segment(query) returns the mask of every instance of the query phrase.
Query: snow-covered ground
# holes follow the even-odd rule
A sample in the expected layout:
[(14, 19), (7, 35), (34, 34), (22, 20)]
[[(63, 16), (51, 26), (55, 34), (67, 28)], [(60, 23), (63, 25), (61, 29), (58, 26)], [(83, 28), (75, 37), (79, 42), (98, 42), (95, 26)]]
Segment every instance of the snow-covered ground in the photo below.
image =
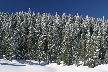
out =
[(58, 65), (54, 63), (52, 63), (48, 65), (44, 65), (44, 62), (41, 62), (41, 64), (39, 66), (37, 61), (31, 61), (31, 65), (27, 64), (30, 62), (28, 61), (18, 61), (14, 60), (11, 62), (12, 61), (2, 60), (1, 58), (0, 63), (0, 72), (108, 72), (108, 68), (107, 70), (108, 66), (108, 65), (101, 65), (94, 68), (89, 68), (86, 66), (81, 66), (77, 67), (74, 65), (68, 66), (64, 66), (61, 64), (62, 65)]

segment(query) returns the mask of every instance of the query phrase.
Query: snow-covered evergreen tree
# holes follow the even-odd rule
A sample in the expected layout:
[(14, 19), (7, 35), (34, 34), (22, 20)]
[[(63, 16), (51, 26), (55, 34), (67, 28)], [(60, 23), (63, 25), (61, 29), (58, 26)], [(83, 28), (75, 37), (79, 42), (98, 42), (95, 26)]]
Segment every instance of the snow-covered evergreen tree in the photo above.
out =
[(64, 61), (65, 66), (66, 65), (70, 65), (73, 62), (75, 62), (78, 67), (79, 60), (84, 62), (84, 65), (86, 65), (90, 67), (95, 67), (96, 65), (108, 63), (108, 20), (105, 20), (103, 15), (103, 18), (97, 18), (97, 20), (94, 18), (87, 15), (86, 18), (82, 18), (82, 16), (79, 16), (78, 13), (74, 16), (70, 14), (68, 15), (65, 14), (67, 13), (63, 13), (62, 17), (59, 16), (57, 12), (56, 11), (56, 15), (52, 15), (49, 13), (43, 13), (43, 14), (32, 12), (29, 7), (29, 9), (28, 12), (22, 12), (24, 11), (16, 12), (14, 15), (12, 12), (12, 14), (0, 12), (0, 57), (1, 59), (4, 54), (6, 58), (11, 60), (14, 55), (15, 60), (16, 59), (22, 59), (27, 60), (27, 59), (40, 61), (38, 62), (45, 61), (48, 63), (52, 62), (53, 61), (59, 64), (60, 64), (60, 61)]

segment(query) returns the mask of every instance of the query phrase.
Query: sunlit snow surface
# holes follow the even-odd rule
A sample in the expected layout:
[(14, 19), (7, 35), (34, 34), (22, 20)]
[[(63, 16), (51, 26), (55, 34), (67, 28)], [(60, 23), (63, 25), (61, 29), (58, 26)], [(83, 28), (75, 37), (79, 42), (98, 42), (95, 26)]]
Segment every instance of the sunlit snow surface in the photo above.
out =
[(101, 65), (94, 68), (89, 68), (86, 66), (81, 66), (77, 67), (74, 65), (68, 66), (64, 66), (61, 64), (62, 65), (58, 65), (54, 63), (52, 63), (48, 65), (43, 65), (46, 63), (42, 62), (41, 63), (39, 66), (37, 61), (31, 61), (31, 65), (28, 64), (29, 61), (22, 61), (20, 62), (15, 60), (11, 61), (3, 60), (1, 58), (0, 63), (0, 72), (108, 72), (108, 68), (107, 70), (108, 66), (108, 65)]

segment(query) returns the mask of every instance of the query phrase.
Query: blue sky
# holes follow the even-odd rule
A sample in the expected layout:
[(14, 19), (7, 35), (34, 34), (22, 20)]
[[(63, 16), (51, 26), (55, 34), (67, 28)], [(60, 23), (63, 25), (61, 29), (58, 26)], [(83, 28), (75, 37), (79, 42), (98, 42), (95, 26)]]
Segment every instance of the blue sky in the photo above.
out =
[(54, 13), (58, 12), (59, 16), (60, 14), (61, 16), (64, 11), (68, 16), (68, 14), (72, 14), (74, 15), (78, 13), (84, 17), (86, 16), (84, 15), (94, 16), (92, 17), (98, 18), (102, 18), (102, 16), (106, 16), (105, 17), (106, 20), (108, 17), (108, 0), (1, 0), (0, 3), (0, 12), (6, 12), (13, 13), (21, 11), (28, 11), (28, 8), (31, 8), (32, 11), (43, 13), (50, 13), (54, 15), (56, 14)]

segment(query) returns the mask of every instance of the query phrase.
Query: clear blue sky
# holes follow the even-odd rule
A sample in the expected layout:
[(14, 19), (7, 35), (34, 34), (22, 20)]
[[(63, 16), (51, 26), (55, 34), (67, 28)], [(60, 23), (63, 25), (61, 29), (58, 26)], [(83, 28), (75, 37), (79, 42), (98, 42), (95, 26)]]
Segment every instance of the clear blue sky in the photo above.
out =
[(71, 14), (76, 15), (74, 14), (79, 13), (79, 15), (83, 15), (83, 17), (88, 14), (90, 16), (92, 16), (96, 18), (102, 18), (102, 16), (106, 16), (105, 17), (106, 20), (108, 17), (108, 0), (0, 0), (0, 12), (4, 12), (15, 13), (17, 11), (28, 11), (28, 8), (31, 8), (32, 11), (43, 13), (45, 12), (46, 13), (50, 13), (54, 15), (56, 14), (54, 13), (58, 12), (59, 16), (60, 14), (61, 16), (64, 11), (66, 14)]

